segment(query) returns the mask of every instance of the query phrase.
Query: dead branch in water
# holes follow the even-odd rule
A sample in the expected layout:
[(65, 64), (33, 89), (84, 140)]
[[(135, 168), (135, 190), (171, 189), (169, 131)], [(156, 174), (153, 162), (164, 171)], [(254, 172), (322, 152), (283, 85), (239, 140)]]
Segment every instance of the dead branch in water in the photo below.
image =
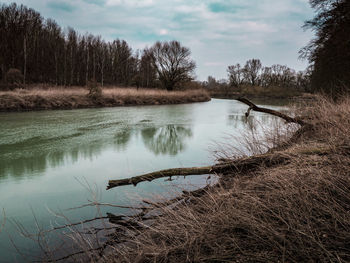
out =
[(296, 123), (302, 126), (306, 125), (308, 124), (299, 118), (298, 117), (294, 118), (282, 113), (271, 109), (260, 107), (256, 105), (247, 99), (245, 98), (238, 98), (237, 100), (249, 106), (249, 108), (245, 115), (246, 115), (247, 118), (249, 115), (251, 110), (255, 110), (254, 111), (266, 113), (271, 115), (279, 117), (283, 119), (288, 123)]
[(163, 170), (125, 179), (114, 180), (110, 180), (106, 190), (108, 190), (115, 187), (127, 185), (132, 185), (136, 186), (138, 183), (146, 181), (152, 181), (156, 179), (167, 177), (178, 176), (200, 175), (207, 174), (220, 174), (235, 173), (250, 170), (264, 164), (267, 167), (285, 162), (289, 160), (289, 156), (278, 154), (264, 154), (260, 155), (236, 160), (225, 163), (218, 164), (213, 166), (200, 167), (184, 168), (179, 168)]

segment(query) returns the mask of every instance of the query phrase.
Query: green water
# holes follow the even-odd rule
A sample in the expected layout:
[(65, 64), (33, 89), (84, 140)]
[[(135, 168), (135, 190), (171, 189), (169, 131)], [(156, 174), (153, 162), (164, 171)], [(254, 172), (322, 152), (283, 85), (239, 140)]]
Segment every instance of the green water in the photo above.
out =
[[(93, 197), (87, 188), (91, 188), (101, 202), (115, 203), (121, 205), (137, 204), (143, 198), (154, 198), (167, 192), (176, 193), (176, 189), (194, 189), (206, 184), (206, 176), (195, 176), (169, 182), (161, 179), (151, 183), (142, 183), (136, 187), (128, 186), (105, 191), (108, 180), (129, 177), (156, 170), (169, 168), (207, 165), (214, 162), (213, 151), (218, 148), (217, 142), (225, 142), (230, 135), (238, 136), (255, 122), (259, 122), (269, 126), (273, 118), (265, 114), (255, 113), (249, 123), (245, 122), (244, 113), (248, 107), (236, 101), (214, 99), (211, 102), (181, 105), (108, 108), (65, 111), (51, 111), (20, 113), (0, 113), (0, 208), (4, 210), (6, 215), (6, 222), (0, 234), (0, 262), (22, 261), (23, 257), (17, 254), (12, 242), (26, 255), (26, 260), (35, 260), (32, 256), (39, 255), (39, 250), (35, 242), (21, 236), (14, 222), (18, 222), (30, 232), (37, 233), (36, 220), (41, 228), (46, 229), (58, 222), (63, 223), (49, 211), (63, 212), (73, 222), (93, 218), (97, 213), (95, 208), (87, 207), (76, 210), (66, 210), (86, 203)], [(101, 209), (101, 214), (109, 213), (126, 213), (121, 209), (105, 207)], [(280, 110), (280, 106), (269, 106)], [(4, 221), (1, 215), (0, 224)]]

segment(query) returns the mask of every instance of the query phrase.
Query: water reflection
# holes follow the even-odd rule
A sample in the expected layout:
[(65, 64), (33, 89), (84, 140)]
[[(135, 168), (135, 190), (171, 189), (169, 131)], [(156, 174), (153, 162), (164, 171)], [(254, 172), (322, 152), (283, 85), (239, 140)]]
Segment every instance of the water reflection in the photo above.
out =
[(250, 116), (247, 118), (246, 119), (245, 115), (228, 115), (228, 119), (227, 121), (228, 125), (232, 126), (236, 129), (243, 126), (241, 125), (247, 125), (249, 129), (255, 129), (256, 127), (256, 122), (254, 116)]
[(85, 159), (90, 158), (90, 159), (99, 154), (103, 148), (103, 145), (94, 144), (90, 145), (83, 145), (75, 146), (69, 149), (63, 148), (59, 149), (59, 145), (55, 144), (56, 151), (46, 151), (44, 144), (42, 150), (34, 149), (26, 154), (20, 155), (21, 150), (17, 149), (14, 153), (0, 154), (0, 179), (7, 176), (20, 179), (23, 176), (35, 176), (42, 175), (48, 167), (58, 167), (63, 165), (68, 160), (73, 163), (77, 162), (81, 158)]
[(79, 127), (80, 133), (73, 132), (71, 135), (67, 135), (48, 138), (37, 136), (19, 141), (15, 143), (0, 144), (0, 179), (9, 176), (20, 179), (23, 176), (43, 175), (49, 167), (53, 168), (62, 166), (66, 163), (75, 163), (82, 159), (90, 159), (99, 155), (105, 149), (112, 146), (117, 151), (126, 151), (130, 142), (133, 138), (137, 139), (142, 138), (141, 144), (149, 151), (157, 155), (176, 155), (181, 152), (186, 148), (186, 138), (192, 137), (192, 132), (191, 128), (178, 125), (168, 125), (157, 127), (153, 124), (148, 122), (138, 126), (131, 126), (125, 125), (121, 127), (115, 124), (115, 126), (102, 124), (99, 129), (88, 127)]
[(261, 127), (262, 126), (271, 126), (276, 119), (276, 117), (268, 115), (261, 115), (257, 116), (253, 115), (248, 116), (248, 118), (243, 114), (229, 114), (227, 120), (227, 125), (232, 126), (236, 129), (242, 127), (247, 128), (251, 130), (256, 130), (256, 129)]
[[(273, 117), (267, 115), (254, 113), (246, 119), (244, 115), (247, 107), (236, 102), (224, 101), (214, 101), (210, 104), (179, 106), (168, 106), (160, 108), (135, 108), (88, 110), (83, 110), (63, 112), (50, 112), (11, 114), (0, 115), (0, 180), (6, 177), (21, 178), (25, 176), (30, 177), (44, 174), (49, 168), (64, 167), (85, 160), (95, 159), (107, 150), (123, 153), (150, 153), (157, 156), (161, 155), (173, 157), (185, 151), (193, 136), (192, 128), (197, 126), (195, 119), (209, 125), (204, 127), (210, 132), (216, 131), (225, 132), (231, 130), (228, 128), (242, 129), (257, 129), (261, 124), (271, 126)], [(202, 109), (198, 112), (194, 111), (197, 107)], [(215, 122), (216, 127), (210, 130)], [(195, 137), (201, 136), (198, 132)]]
[(117, 149), (120, 150), (125, 150), (127, 147), (130, 140), (132, 136), (132, 130), (129, 128), (124, 128), (115, 133), (114, 139), (114, 143)]
[(186, 138), (192, 137), (192, 129), (181, 126), (175, 125), (166, 125), (168, 126), (158, 128), (154, 127), (150, 127), (146, 128), (141, 131), (143, 141), (147, 149), (151, 150), (155, 155), (163, 154), (176, 155), (184, 150), (186, 146), (185, 141)]

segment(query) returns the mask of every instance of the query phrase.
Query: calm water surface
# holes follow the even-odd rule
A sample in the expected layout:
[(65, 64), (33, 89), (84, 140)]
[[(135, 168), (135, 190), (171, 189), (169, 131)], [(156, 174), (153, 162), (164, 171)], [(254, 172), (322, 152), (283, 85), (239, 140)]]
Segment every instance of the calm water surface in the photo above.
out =
[[(12, 244), (11, 240), (24, 252), (34, 256), (38, 251), (35, 242), (22, 238), (16, 229), (14, 221), (18, 222), (31, 232), (36, 232), (35, 216), (40, 226), (45, 229), (59, 221), (49, 210), (64, 212), (72, 222), (93, 218), (96, 214), (96, 209), (88, 207), (76, 210), (66, 210), (86, 203), (93, 198), (87, 189), (92, 188), (101, 202), (116, 203), (120, 205), (136, 204), (143, 198), (150, 198), (170, 190), (175, 192), (174, 187), (192, 189), (206, 184), (206, 177), (191, 177), (168, 182), (163, 179), (150, 183), (142, 183), (136, 187), (128, 186), (105, 191), (108, 180), (129, 177), (156, 170), (169, 168), (207, 165), (214, 162), (213, 154), (208, 147), (215, 148), (215, 142), (224, 142), (228, 135), (240, 136), (240, 132), (249, 126), (244, 117), (247, 106), (236, 101), (214, 99), (210, 102), (181, 105), (129, 107), (19, 113), (0, 113), (0, 208), (4, 210), (6, 215), (6, 223), (0, 234), (0, 262), (23, 261)], [(270, 116), (254, 112), (252, 119), (268, 126), (272, 120)], [(121, 209), (103, 208), (101, 212), (124, 213)], [(279, 110), (281, 106), (268, 106)], [(4, 221), (1, 215), (0, 224)]]

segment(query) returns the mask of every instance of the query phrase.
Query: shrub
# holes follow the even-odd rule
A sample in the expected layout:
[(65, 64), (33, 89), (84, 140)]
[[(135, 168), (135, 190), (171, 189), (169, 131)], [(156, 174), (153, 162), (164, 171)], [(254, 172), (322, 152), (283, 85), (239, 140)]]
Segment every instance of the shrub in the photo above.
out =
[(97, 81), (93, 79), (94, 80), (89, 81), (87, 84), (89, 91), (89, 92), (88, 96), (93, 99), (97, 99), (101, 97), (102, 95), (102, 88), (98, 85)]
[(24, 77), (20, 70), (15, 68), (12, 68), (8, 70), (8, 71), (5, 75), (5, 81), (7, 88), (8, 89), (12, 90), (16, 88), (23, 88)]
[(179, 90), (189, 90), (202, 89), (202, 85), (199, 83), (195, 81), (188, 81), (183, 83), (176, 88)]

